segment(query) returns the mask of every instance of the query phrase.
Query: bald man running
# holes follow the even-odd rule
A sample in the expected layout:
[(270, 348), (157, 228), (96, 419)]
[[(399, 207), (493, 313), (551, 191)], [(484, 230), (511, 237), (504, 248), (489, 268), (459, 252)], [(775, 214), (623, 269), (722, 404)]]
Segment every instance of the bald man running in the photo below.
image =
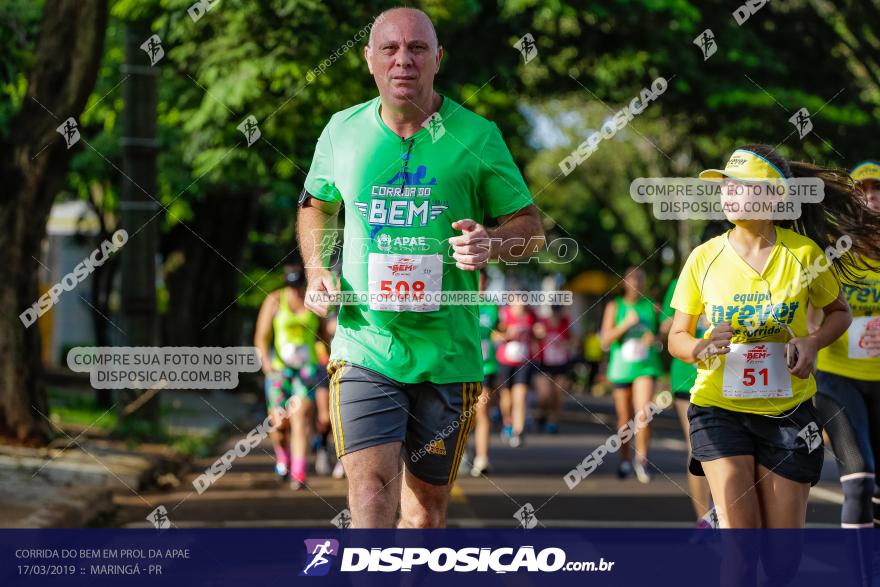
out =
[[(531, 255), (543, 239), (541, 223), (527, 187), (495, 125), (434, 91), (433, 83), (443, 56), (433, 25), (422, 11), (402, 7), (381, 14), (374, 23), (364, 55), (379, 92), (379, 97), (334, 114), (319, 138), (301, 198), (297, 230), (308, 279), (307, 306), (323, 317), (330, 305), (310, 294), (345, 292), (369, 293), (369, 302), (341, 307), (331, 354), (331, 417), (336, 448), (349, 480), (349, 503), (354, 527), (393, 527), (400, 506), (399, 527), (445, 527), (448, 498), (472, 425), (483, 373), (477, 305), (443, 305), (416, 295), (421, 292), (478, 291), (478, 270), (494, 259), (511, 260)], [(320, 246), (320, 236), (333, 227), (340, 205), (344, 205), (345, 225), (341, 281), (326, 268), (328, 252)], [(485, 228), (484, 218), (496, 220), (498, 227)]]

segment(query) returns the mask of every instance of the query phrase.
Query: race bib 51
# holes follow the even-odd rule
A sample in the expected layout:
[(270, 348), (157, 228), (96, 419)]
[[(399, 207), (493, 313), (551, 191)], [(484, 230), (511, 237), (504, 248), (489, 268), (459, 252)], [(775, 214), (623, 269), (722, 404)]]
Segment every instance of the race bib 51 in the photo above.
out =
[(761, 343), (759, 344), (731, 344), (729, 353), (725, 357), (722, 391), (724, 397), (740, 399), (773, 398), (792, 398), (792, 387), (791, 376), (787, 368), (783, 343)]

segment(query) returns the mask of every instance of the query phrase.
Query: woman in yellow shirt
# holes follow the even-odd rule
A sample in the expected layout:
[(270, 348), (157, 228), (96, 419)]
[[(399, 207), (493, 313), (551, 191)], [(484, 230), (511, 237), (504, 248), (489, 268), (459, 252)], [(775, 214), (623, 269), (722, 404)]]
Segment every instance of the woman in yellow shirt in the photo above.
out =
[[(819, 352), (816, 377), (817, 387), (816, 405), (830, 439), (838, 465), (844, 496), (840, 525), (846, 528), (871, 528), (880, 517), (880, 506), (872, 504), (872, 499), (879, 496), (875, 482), (876, 460), (880, 455), (880, 265), (861, 270), (854, 281), (843, 283), (843, 294), (851, 308), (854, 318), (851, 326), (841, 337)], [(854, 168), (851, 175), (862, 187), (868, 207), (880, 215), (880, 163), (866, 160)]]
[[(723, 182), (721, 200), (728, 220), (736, 226), (730, 231), (695, 248), (684, 265), (671, 305), (676, 310), (669, 336), (669, 350), (674, 357), (699, 366), (688, 412), (692, 452), (689, 471), (707, 476), (722, 528), (804, 527), (809, 488), (819, 480), (823, 461), (821, 426), (811, 399), (817, 388), (812, 374), (818, 350), (836, 340), (849, 326), (852, 316), (841, 294), (837, 273), (850, 274), (854, 262), (851, 256), (829, 251), (851, 248), (851, 252), (871, 257), (880, 254), (879, 223), (859, 222), (856, 213), (866, 208), (858, 189), (847, 174), (803, 163), (787, 161), (766, 145), (748, 145), (735, 151), (724, 169), (703, 171), (700, 179)], [(745, 212), (754, 201), (771, 199), (781, 186), (783, 195), (776, 200), (790, 201), (791, 178), (819, 178), (825, 183), (822, 206), (804, 204), (798, 220), (774, 220), (775, 211), (761, 214)], [(806, 317), (808, 304), (823, 310), (825, 321), (815, 333), (809, 334)], [(712, 326), (700, 340), (693, 336), (699, 316), (703, 314)]]

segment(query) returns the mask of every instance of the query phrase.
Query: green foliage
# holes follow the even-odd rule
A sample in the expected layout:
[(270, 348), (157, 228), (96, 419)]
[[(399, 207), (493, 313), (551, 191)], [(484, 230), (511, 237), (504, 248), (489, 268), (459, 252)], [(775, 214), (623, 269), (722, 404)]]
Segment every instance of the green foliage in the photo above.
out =
[[(880, 154), (880, 145), (871, 123), (880, 113), (877, 39), (866, 24), (876, 12), (853, 0), (835, 3), (801, 0), (769, 3), (740, 27), (731, 14), (733, 4), (716, 0), (630, 0), (565, 2), (561, 0), (425, 0), (417, 2), (434, 20), (446, 56), (436, 83), (439, 90), (499, 124), (543, 211), (550, 236), (569, 236), (581, 244), (581, 255), (563, 274), (596, 268), (617, 271), (646, 259), (665, 276), (672, 274), (657, 247), (678, 248), (678, 226), (657, 221), (627, 196), (633, 178), (650, 175), (693, 175), (705, 166), (718, 166), (739, 143), (759, 141), (777, 145), (784, 155), (842, 166)], [(99, 82), (82, 119), (83, 135), (95, 149), (80, 149), (74, 157), (67, 187), (68, 197), (96, 197), (112, 214), (121, 182), (119, 140), (121, 134), (123, 41), (126, 20), (152, 17), (152, 31), (160, 36), (166, 57), (155, 66), (159, 76), (159, 198), (170, 210), (161, 217), (165, 233), (180, 223), (193, 221), (193, 205), (219, 190), (244, 194), (258, 203), (243, 256), (240, 305), (254, 310), (277, 278), (272, 268), (293, 249), (297, 197), (308, 169), (316, 138), (332, 113), (375, 96), (376, 89), (362, 58), (366, 27), (378, 13), (397, 2), (329, 0), (221, 0), (196, 23), (186, 12), (194, 0), (114, 1)], [(8, 133), (7, 122), (24, 97), (23, 83), (35, 37), (40, 4), (16, 0), (0, 7), (0, 47), (5, 53), (0, 110), (0, 132)], [(659, 75), (670, 81), (665, 94), (568, 177), (559, 177), (559, 161)], [(787, 119), (802, 106), (811, 111), (815, 131), (801, 141)], [(535, 37), (539, 54), (526, 65), (512, 45), (527, 32)], [(706, 62), (693, 41), (706, 28), (712, 29), (719, 51)], [(237, 127), (248, 114), (256, 118), (263, 137), (249, 148)]]

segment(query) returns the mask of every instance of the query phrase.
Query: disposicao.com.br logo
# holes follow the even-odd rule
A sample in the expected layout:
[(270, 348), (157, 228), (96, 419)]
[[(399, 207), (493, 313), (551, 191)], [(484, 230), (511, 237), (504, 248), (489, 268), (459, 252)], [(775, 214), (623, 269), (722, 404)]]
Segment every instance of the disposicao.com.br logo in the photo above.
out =
[[(482, 572), (507, 573), (523, 571), (532, 572), (579, 571), (590, 572), (610, 572), (615, 563), (611, 561), (567, 561), (565, 551), (560, 548), (551, 547), (536, 551), (534, 547), (526, 545), (517, 548), (507, 547), (493, 548), (485, 547), (441, 548), (401, 547), (375, 548), (346, 547), (342, 549), (339, 572), (411, 572), (414, 567), (421, 567), (434, 572)], [(332, 566), (329, 556), (336, 557), (339, 553), (338, 541), (329, 539), (305, 540), (308, 554), (306, 564), (299, 576), (311, 576), (326, 575)]]

